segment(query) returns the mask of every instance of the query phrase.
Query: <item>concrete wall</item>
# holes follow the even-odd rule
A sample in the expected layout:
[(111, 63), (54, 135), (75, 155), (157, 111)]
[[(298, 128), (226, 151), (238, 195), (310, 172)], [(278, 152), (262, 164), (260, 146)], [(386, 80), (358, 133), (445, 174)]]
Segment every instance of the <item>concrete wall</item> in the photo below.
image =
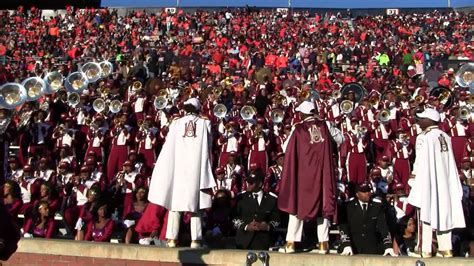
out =
[[(182, 248), (178, 249), (162, 248), (147, 246), (85, 242), (77, 242), (66, 240), (55, 240), (21, 239), (17, 253), (7, 262), (2, 265), (39, 265), (43, 266), (56, 265), (66, 266), (93, 265), (178, 265), (208, 264), (206, 265), (244, 265), (247, 251), (233, 250), (210, 250), (206, 249), (194, 250)], [(270, 251), (270, 266), (308, 265), (329, 266), (373, 266), (377, 265), (392, 266), (414, 266), (417, 259), (405, 257), (394, 258), (390, 257), (357, 255), (352, 257), (346, 257), (338, 255), (319, 255), (307, 253), (293, 254), (282, 254)], [(424, 260), (427, 266), (456, 266), (473, 265), (474, 260), (470, 259), (456, 258), (452, 259), (433, 258)], [(258, 260), (254, 265), (262, 265)]]

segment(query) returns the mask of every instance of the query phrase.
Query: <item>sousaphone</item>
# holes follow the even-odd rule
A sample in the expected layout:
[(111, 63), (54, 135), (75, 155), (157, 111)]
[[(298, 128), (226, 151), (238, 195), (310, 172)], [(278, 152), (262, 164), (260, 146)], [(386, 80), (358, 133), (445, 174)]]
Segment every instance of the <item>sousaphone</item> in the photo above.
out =
[(438, 100), (445, 110), (449, 109), (453, 104), (454, 102), (454, 98), (451, 91), (445, 87), (440, 86), (432, 89), (429, 94), (430, 97), (434, 97), (438, 99)]
[(366, 89), (360, 84), (355, 82), (351, 83), (349, 83), (345, 85), (341, 88), (341, 91), (342, 99), (347, 99), (349, 93), (350, 95), (351, 91), (354, 95), (354, 102), (360, 102), (365, 96), (366, 98), (367, 93)]

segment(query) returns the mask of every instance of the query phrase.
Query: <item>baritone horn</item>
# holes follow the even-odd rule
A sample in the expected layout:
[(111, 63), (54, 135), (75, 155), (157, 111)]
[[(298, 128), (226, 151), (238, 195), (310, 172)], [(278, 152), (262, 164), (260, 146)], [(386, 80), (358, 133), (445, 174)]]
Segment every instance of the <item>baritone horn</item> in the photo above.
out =
[(421, 104), (424, 103), (425, 99), (424, 96), (420, 95), (416, 95), (414, 99), (417, 104)]
[(352, 113), (352, 112), (354, 108), (354, 103), (352, 101), (348, 100), (343, 100), (340, 104), (340, 109), (343, 114), (348, 114)]
[(41, 78), (37, 77), (31, 77), (26, 79), (22, 82), (22, 86), (26, 89), (27, 95), (26, 101), (34, 101), (40, 98), (44, 93), (45, 87), (46, 89), (46, 84)]
[(80, 95), (78, 93), (74, 92), (70, 93), (69, 93), (67, 97), (67, 102), (69, 106), (73, 107), (77, 106), (80, 102)]
[(119, 100), (115, 99), (110, 102), (109, 107), (110, 112), (115, 113), (113, 114), (120, 112), (120, 111), (122, 108), (122, 102)]
[(461, 87), (469, 87), (471, 90), (474, 89), (474, 63), (467, 63), (463, 65), (462, 65), (456, 73), (455, 77), (457, 84)]
[(6, 109), (14, 109), (19, 106), (23, 104), (26, 101), (27, 97), (27, 92), (26, 90), (21, 84), (17, 83), (6, 83), (0, 87), (0, 107), (2, 107)]
[(469, 107), (465, 106), (464, 106), (459, 109), (459, 115), (458, 115), (460, 120), (466, 121), (470, 118), (471, 114), (471, 111)]
[(276, 108), (278, 109), (273, 109), (270, 113), (271, 119), (273, 123), (278, 124), (282, 122), (284, 118), (284, 111), (282, 109)]
[(57, 71), (54, 71), (49, 73), (45, 76), (43, 80), (45, 83), (46, 88), (45, 89), (45, 94), (51, 94), (55, 93), (60, 89), (61, 89), (63, 85), (63, 81), (64, 77), (61, 73)]
[(333, 99), (339, 99), (342, 95), (341, 91), (339, 90), (334, 90), (331, 95)]
[(227, 109), (225, 105), (223, 104), (218, 104), (214, 106), (213, 111), (214, 116), (215, 116), (220, 119), (222, 119), (226, 116), (227, 112)]
[(241, 108), (240, 113), (241, 117), (245, 120), (251, 120), (256, 113), (256, 112), (255, 108), (249, 105), (246, 105)]
[(168, 102), (167, 98), (164, 96), (159, 96), (155, 98), (154, 102), (154, 106), (157, 110), (161, 110), (165, 108), (167, 106)]
[(220, 97), (221, 96), (223, 91), (222, 88), (218, 87), (219, 88), (216, 88), (212, 90), (213, 94), (217, 97)]
[(385, 109), (380, 110), (380, 111), (377, 116), (377, 121), (378, 119), (379, 123), (384, 124), (388, 123), (390, 119), (390, 112), (389, 110), (384, 108)]

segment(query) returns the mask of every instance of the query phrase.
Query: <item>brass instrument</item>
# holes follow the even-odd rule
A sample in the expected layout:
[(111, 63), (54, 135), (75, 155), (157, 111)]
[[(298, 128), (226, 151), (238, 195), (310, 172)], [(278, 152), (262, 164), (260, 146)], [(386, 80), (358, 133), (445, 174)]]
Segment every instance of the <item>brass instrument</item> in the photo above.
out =
[(12, 112), (6, 109), (0, 109), (0, 134), (4, 134), (8, 128), (10, 123), (11, 123), (12, 113)]
[(46, 89), (46, 84), (41, 78), (37, 77), (31, 77), (26, 79), (22, 82), (22, 86), (26, 89), (27, 93), (27, 97), (26, 101), (34, 101), (38, 99), (44, 94), (44, 90)]
[(154, 106), (157, 110), (161, 110), (167, 107), (168, 101), (166, 97), (164, 96), (159, 96), (155, 98), (154, 102)]
[(339, 90), (334, 90), (331, 95), (332, 98), (335, 99), (339, 99), (342, 95), (341, 91)]
[(115, 113), (119, 113), (122, 108), (122, 102), (119, 100), (115, 99), (110, 102), (109, 107), (110, 112)]
[(102, 70), (100, 64), (95, 62), (88, 62), (81, 67), (81, 72), (84, 73), (85, 77), (86, 77), (88, 82), (91, 83), (95, 82), (101, 78), (102, 77), (101, 74)]
[(113, 73), (113, 66), (111, 62), (107, 61), (103, 61), (99, 63), (101, 70), (101, 74), (100, 74), (102, 78), (106, 78), (107, 77)]
[(287, 100), (285, 96), (280, 94), (278, 94), (273, 97), (273, 103), (277, 105), (280, 105), (287, 106)]
[(256, 113), (256, 109), (252, 106), (246, 105), (241, 108), (240, 113), (241, 117), (245, 120), (251, 120)]
[(303, 101), (305, 101), (309, 99), (311, 95), (310, 91), (306, 90), (302, 90), (299, 94), (299, 99)]
[(278, 109), (273, 109), (270, 113), (271, 119), (273, 123), (278, 124), (282, 122), (283, 122), (285, 112), (281, 109), (277, 108)]
[(68, 92), (75, 92), (80, 93), (88, 87), (89, 82), (85, 74), (81, 72), (74, 72), (69, 75), (66, 79), (65, 83), (65, 87)]
[(354, 103), (352, 101), (348, 100), (343, 100), (340, 104), (339, 106), (342, 113), (347, 115), (348, 114), (352, 113), (352, 112), (354, 108)]
[(377, 116), (377, 121), (378, 119), (379, 123), (384, 124), (388, 123), (390, 119), (390, 112), (389, 110), (384, 108), (385, 109), (380, 110), (380, 111)]
[(217, 98), (221, 96), (223, 91), (222, 88), (219, 87), (214, 89), (213, 88), (212, 92)]
[(225, 126), (225, 132), (229, 133), (233, 131), (233, 128), (231, 124), (229, 123), (228, 122)]
[(414, 99), (417, 104), (421, 104), (424, 103), (425, 99), (422, 95), (416, 95)]
[(359, 83), (353, 82), (354, 83), (349, 83), (345, 85), (341, 88), (341, 94), (343, 99), (347, 99), (347, 95), (352, 92), (354, 95), (354, 102), (358, 103), (359, 102), (367, 95), (367, 92), (365, 88), (361, 85)]
[(468, 104), (472, 106), (473, 104), (474, 106), (474, 94), (470, 94), (467, 99), (466, 102)]
[(449, 109), (452, 105), (454, 102), (454, 100), (452, 94), (450, 90), (444, 87), (439, 86), (434, 88), (430, 91), (430, 96), (437, 98), (438, 101), (442, 104), (444, 109)]
[(215, 116), (220, 119), (222, 119), (226, 116), (227, 112), (227, 109), (225, 105), (221, 104), (218, 104), (214, 106), (213, 111), (214, 116)]
[(51, 94), (55, 93), (61, 89), (63, 85), (63, 81), (64, 77), (61, 73), (57, 71), (53, 71), (53, 72), (48, 73), (43, 80), (45, 83), (45, 87), (46, 85), (44, 92), (46, 94)]
[(134, 81), (132, 84), (132, 88), (131, 89), (136, 92), (142, 89), (143, 87), (143, 86), (142, 82), (141, 82), (137, 80), (138, 81)]
[(472, 63), (467, 63), (461, 66), (457, 72), (456, 71), (455, 77), (457, 84), (461, 87), (467, 87), (471, 89), (471, 93), (472, 93), (472, 89), (474, 89), (474, 63), (470, 62)]
[(76, 107), (80, 102), (80, 95), (78, 93), (74, 92), (70, 93), (68, 93), (67, 100), (68, 105), (72, 107)]
[(164, 89), (160, 89), (158, 92), (158, 95), (161, 96), (167, 97), (168, 96), (168, 92)]
[(463, 106), (459, 108), (459, 111), (458, 116), (460, 120), (465, 121), (469, 120), (469, 119), (471, 116), (471, 110), (470, 108), (466, 106)]
[(363, 126), (358, 126), (357, 128), (357, 132), (361, 135), (363, 135), (361, 136), (365, 135), (368, 131), (367, 127)]
[(377, 105), (379, 101), (378, 97), (374, 96), (369, 99), (369, 103), (372, 107), (373, 106)]
[(97, 88), (97, 92), (101, 95), (101, 97), (105, 99), (109, 97), (108, 96), (110, 92), (110, 88), (105, 86), (104, 86)]
[(6, 83), (0, 87), (0, 107), (7, 109), (14, 109), (19, 106), (23, 104), (26, 101), (27, 97), (27, 92), (25, 88), (21, 84), (17, 83)]
[(105, 100), (101, 98), (98, 98), (93, 101), (93, 109), (98, 113), (102, 113), (106, 108), (106, 104)]

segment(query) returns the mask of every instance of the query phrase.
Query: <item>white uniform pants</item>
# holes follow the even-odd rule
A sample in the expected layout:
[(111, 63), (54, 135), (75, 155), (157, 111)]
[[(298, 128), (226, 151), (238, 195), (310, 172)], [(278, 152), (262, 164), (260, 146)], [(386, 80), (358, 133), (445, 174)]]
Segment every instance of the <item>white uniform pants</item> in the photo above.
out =
[[(287, 232), (286, 241), (296, 242), (300, 242), (302, 237), (303, 229), (303, 221), (299, 219), (294, 215), (289, 214), (289, 219)], [(329, 241), (329, 230), (330, 224), (329, 220), (325, 218), (319, 217), (317, 220), (317, 233), (319, 242), (324, 242)]]
[[(168, 218), (166, 233), (166, 239), (176, 240), (178, 239), (180, 223), (181, 213), (173, 211), (169, 211)], [(191, 240), (202, 240), (202, 228), (201, 217), (200, 213), (193, 213), (191, 219), (190, 224), (191, 228)]]
[[(426, 252), (431, 253), (432, 251), (432, 245), (433, 231), (431, 225), (423, 222), (422, 226), (421, 243), (421, 248), (422, 252)], [(451, 235), (452, 235), (451, 231), (436, 231), (436, 236), (438, 244), (438, 250), (441, 251), (447, 251), (452, 250), (452, 242)]]

